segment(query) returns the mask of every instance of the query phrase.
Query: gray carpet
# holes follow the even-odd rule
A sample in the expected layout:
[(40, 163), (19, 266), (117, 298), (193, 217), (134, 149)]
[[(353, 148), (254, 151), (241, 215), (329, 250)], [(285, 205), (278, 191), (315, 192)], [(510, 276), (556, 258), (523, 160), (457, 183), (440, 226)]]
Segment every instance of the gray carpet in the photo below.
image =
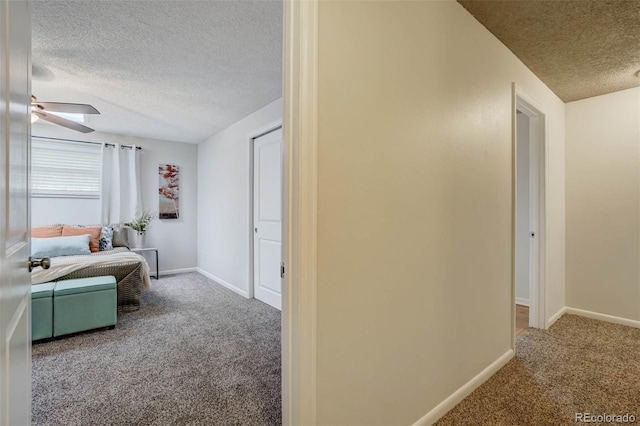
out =
[[(627, 413), (635, 415), (636, 422), (640, 422), (640, 329), (607, 323), (572, 315), (565, 315), (547, 331), (531, 329), (516, 339), (516, 356), (493, 376), (444, 416), (436, 425), (538, 426), (547, 425), (551, 426), (575, 424), (575, 413), (608, 414), (623, 415)], [(599, 424), (622, 424), (608, 422)]]
[(32, 420), (35, 425), (94, 425), (98, 424), (177, 425), (196, 424), (219, 425), (281, 425), (281, 385), (280, 312), (256, 300), (248, 300), (194, 272), (152, 280), (152, 288), (144, 292), (141, 311), (119, 315), (116, 330), (103, 330), (76, 335), (60, 340), (33, 345), (33, 389)]

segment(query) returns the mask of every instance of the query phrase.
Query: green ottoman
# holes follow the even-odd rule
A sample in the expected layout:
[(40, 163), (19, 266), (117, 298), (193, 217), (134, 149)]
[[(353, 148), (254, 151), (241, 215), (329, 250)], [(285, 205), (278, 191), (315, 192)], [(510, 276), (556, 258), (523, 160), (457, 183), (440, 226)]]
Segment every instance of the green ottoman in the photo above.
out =
[(32, 340), (38, 340), (52, 337), (53, 329), (53, 295), (55, 283), (51, 282), (42, 284), (32, 285), (31, 295), (32, 303), (31, 307), (32, 331)]
[(104, 276), (60, 281), (55, 283), (53, 303), (54, 308), (53, 321), (53, 337), (104, 327), (115, 326), (117, 318), (117, 304), (116, 281), (115, 276)]

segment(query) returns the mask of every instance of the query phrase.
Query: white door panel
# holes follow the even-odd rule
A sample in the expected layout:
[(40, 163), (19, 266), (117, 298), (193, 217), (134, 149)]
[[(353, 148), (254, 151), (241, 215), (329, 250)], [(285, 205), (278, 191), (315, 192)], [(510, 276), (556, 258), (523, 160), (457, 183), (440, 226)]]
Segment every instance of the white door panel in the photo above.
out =
[(263, 222), (272, 222), (280, 224), (281, 220), (280, 190), (281, 182), (281, 170), (276, 167), (280, 164), (281, 152), (281, 142), (275, 142), (266, 144), (259, 143), (258, 147), (259, 151), (259, 163), (258, 167), (260, 175), (259, 186), (259, 193), (261, 196), (259, 202), (259, 220)]
[(30, 54), (31, 46), (30, 3), (26, 1), (14, 1), (0, 0), (0, 120), (0, 209), (0, 424), (15, 425), (29, 425), (31, 416), (31, 293), (30, 276), (27, 264), (30, 252), (29, 181), (28, 170), (30, 150)]
[(279, 273), (281, 256), (281, 243), (278, 241), (273, 241), (262, 239), (260, 242), (260, 260), (259, 258), (260, 287), (266, 291), (270, 291), (279, 297), (281, 293), (281, 282)]
[(282, 144), (282, 130), (278, 129), (254, 140), (254, 280), (254, 297), (276, 308), (281, 310), (281, 279), (280, 274), (281, 252), (281, 232)]

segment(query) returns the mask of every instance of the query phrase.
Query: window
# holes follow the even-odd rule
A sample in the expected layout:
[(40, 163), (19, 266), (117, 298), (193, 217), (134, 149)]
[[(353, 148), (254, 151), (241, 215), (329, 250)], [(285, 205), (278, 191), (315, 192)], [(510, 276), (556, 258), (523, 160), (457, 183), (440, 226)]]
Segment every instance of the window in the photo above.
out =
[(101, 190), (101, 146), (96, 144), (32, 137), (32, 197), (61, 198), (80, 198), (99, 199)]
[(87, 121), (87, 116), (84, 114), (80, 113), (76, 113), (54, 112), (47, 112), (50, 114), (56, 115), (62, 118), (65, 118), (72, 121), (79, 123), (86, 123)]

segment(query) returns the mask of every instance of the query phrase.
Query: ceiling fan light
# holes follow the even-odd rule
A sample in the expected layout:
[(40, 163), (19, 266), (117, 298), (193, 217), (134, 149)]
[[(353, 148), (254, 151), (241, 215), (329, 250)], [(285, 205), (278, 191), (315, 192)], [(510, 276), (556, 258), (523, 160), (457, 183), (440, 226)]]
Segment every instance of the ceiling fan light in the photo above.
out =
[(32, 124), (39, 120), (39, 117), (35, 114), (31, 113), (31, 122)]

